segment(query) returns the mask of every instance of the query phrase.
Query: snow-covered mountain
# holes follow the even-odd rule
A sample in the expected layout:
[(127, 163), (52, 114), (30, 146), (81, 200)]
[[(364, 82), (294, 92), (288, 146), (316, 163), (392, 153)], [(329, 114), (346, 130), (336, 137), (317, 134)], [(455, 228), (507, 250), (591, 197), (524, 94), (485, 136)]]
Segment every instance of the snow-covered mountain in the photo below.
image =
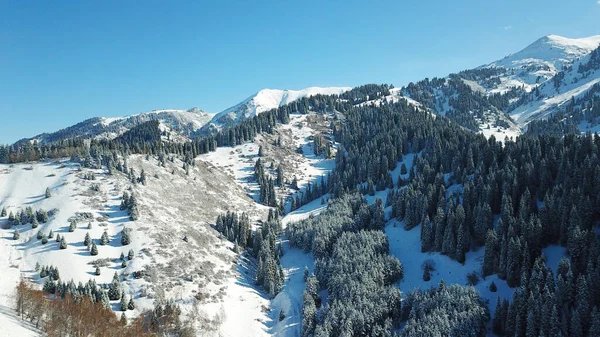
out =
[(235, 124), (242, 120), (248, 119), (263, 112), (291, 103), (303, 97), (308, 97), (320, 94), (323, 95), (338, 95), (352, 89), (349, 87), (311, 87), (301, 90), (292, 90), (264, 89), (249, 97), (240, 103), (233, 106), (215, 115), (207, 126), (214, 129), (220, 129), (221, 127)]
[(530, 122), (545, 119), (562, 109), (567, 102), (586, 96), (600, 80), (600, 62), (596, 61), (600, 39), (600, 35), (574, 39), (552, 35), (548, 35), (537, 40), (522, 50), (497, 61), (439, 79), (425, 80), (403, 87), (400, 94), (415, 100), (436, 113), (449, 118), (474, 131), (478, 130), (488, 136), (493, 134), (498, 138), (517, 136), (525, 129)]
[(510, 55), (502, 59), (479, 68), (483, 68), (500, 67), (512, 70), (504, 79), (506, 80), (493, 91), (500, 91), (507, 86), (524, 85), (530, 88), (533, 86), (549, 79), (565, 68), (569, 66), (579, 59), (590, 53), (600, 45), (600, 35), (583, 38), (572, 39), (554, 35), (549, 35), (539, 39), (520, 51)]
[(41, 134), (23, 141), (29, 141), (48, 142), (61, 140), (69, 138), (105, 138), (112, 139), (122, 134), (133, 127), (148, 121), (158, 120), (162, 131), (172, 133), (173, 139), (178, 140), (182, 140), (190, 136), (212, 119), (213, 115), (195, 107), (187, 110), (169, 109), (162, 109), (121, 117), (97, 117), (88, 119), (67, 128), (54, 132)]

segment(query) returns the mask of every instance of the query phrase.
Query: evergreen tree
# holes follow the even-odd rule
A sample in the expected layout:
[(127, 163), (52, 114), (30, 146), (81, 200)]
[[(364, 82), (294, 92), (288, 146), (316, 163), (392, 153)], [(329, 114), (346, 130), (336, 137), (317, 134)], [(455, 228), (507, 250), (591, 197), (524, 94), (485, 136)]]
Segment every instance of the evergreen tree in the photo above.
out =
[(122, 292), (120, 298), (120, 310), (123, 311), (127, 311), (128, 307), (128, 300), (127, 302), (126, 297), (124, 293), (125, 292)]
[(109, 243), (109, 239), (108, 235), (106, 231), (103, 231), (103, 233), (100, 239), (100, 245), (105, 245)]
[(101, 271), (99, 266), (96, 266), (95, 270), (95, 274), (96, 276), (100, 276), (101, 275)]
[(19, 229), (15, 229), (14, 233), (13, 234), (13, 240), (18, 240), (20, 238), (20, 234), (18, 230)]
[(61, 237), (60, 240), (60, 249), (66, 249), (67, 247), (67, 243), (64, 237)]
[(135, 309), (135, 305), (133, 299), (133, 297), (130, 297), (130, 300), (129, 300), (127, 308), (130, 310), (134, 310)]
[(76, 223), (73, 219), (71, 222), (70, 220), (69, 231), (70, 232), (74, 232), (76, 228)]
[(121, 235), (121, 244), (124, 246), (128, 245), (130, 242), (129, 230), (130, 229), (126, 228), (122, 230)]
[(47, 199), (51, 197), (51, 193), (50, 188), (46, 188), (45, 194), (45, 198)]
[(93, 256), (99, 255), (98, 254), (98, 249), (95, 242), (93, 242), (91, 248), (90, 254)]
[(108, 296), (110, 300), (117, 300), (121, 299), (121, 292), (122, 290), (119, 278), (116, 272), (115, 272), (112, 280), (109, 286), (108, 291)]
[(130, 249), (128, 253), (128, 260), (132, 260), (134, 257), (134, 253), (133, 249)]
[(0, 213), (0, 217), (6, 217), (7, 215), (7, 211), (5, 207), (3, 207)]
[(86, 234), (84, 238), (83, 244), (85, 245), (83, 246), (89, 247), (89, 246), (91, 243), (91, 238), (88, 231), (87, 233), (86, 231)]

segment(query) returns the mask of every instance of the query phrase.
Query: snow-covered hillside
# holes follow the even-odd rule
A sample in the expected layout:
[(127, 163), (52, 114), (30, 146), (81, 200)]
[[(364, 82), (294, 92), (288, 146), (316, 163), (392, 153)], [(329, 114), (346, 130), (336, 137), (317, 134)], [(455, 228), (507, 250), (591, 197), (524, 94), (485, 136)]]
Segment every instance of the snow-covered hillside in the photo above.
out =
[(549, 35), (539, 39), (522, 50), (497, 61), (491, 63), (483, 67), (502, 67), (508, 69), (514, 70), (516, 74), (508, 76), (507, 82), (513, 85), (525, 84), (530, 86), (550, 78), (567, 66), (571, 64), (578, 59), (588, 54), (600, 45), (600, 35), (583, 38), (572, 39), (554, 35)]
[(242, 120), (248, 119), (258, 114), (293, 102), (301, 98), (313, 96), (318, 94), (325, 95), (338, 95), (351, 89), (350, 87), (311, 87), (301, 90), (290, 90), (264, 89), (246, 99), (240, 103), (229, 108), (215, 115), (209, 124), (211, 128), (219, 129), (221, 127), (234, 124)]
[[(148, 184), (132, 186), (129, 180), (119, 173), (110, 176), (103, 170), (88, 170), (66, 161), (0, 166), (0, 206), (15, 214), (28, 205), (36, 209), (55, 210), (47, 223), (42, 223), (34, 230), (31, 224), (9, 226), (7, 217), (0, 218), (0, 266), (4, 270), (0, 286), (0, 305), (10, 309), (14, 307), (11, 296), (20, 277), (40, 283), (44, 282), (35, 269), (36, 264), (57, 267), (62, 281), (85, 282), (94, 278), (98, 284), (110, 283), (115, 272), (119, 273), (126, 295), (134, 298), (136, 309), (125, 313), (130, 317), (138, 315), (141, 310), (149, 309), (157, 298), (175, 299), (186, 313), (193, 316), (199, 330), (218, 333), (219, 329), (233, 319), (240, 321), (222, 309), (235, 306), (242, 297), (254, 298), (256, 291), (245, 291), (236, 280), (237, 273), (233, 268), (234, 254), (231, 249), (232, 244), (219, 238), (219, 234), (210, 227), (217, 215), (227, 210), (246, 211), (253, 219), (264, 218), (266, 214), (226, 174), (199, 162), (186, 175), (179, 160), (161, 167), (156, 159), (133, 155), (128, 161), (129, 166), (139, 172), (144, 169), (148, 176)], [(126, 191), (136, 194), (140, 216), (137, 221), (130, 221), (125, 211), (119, 209), (120, 197)], [(87, 232), (97, 244), (99, 254), (93, 257), (83, 242)], [(131, 244), (122, 246), (120, 239), (123, 228), (131, 228)], [(130, 248), (136, 256), (123, 269), (119, 255), (123, 253), (127, 256)], [(47, 236), (51, 229), (55, 237), (44, 244), (35, 237), (40, 230)], [(65, 238), (68, 245), (66, 249), (60, 249), (54, 238), (58, 235)], [(107, 233), (110, 241), (106, 246), (98, 243), (103, 232)], [(144, 271), (144, 277), (138, 279), (131, 276), (135, 271)], [(75, 231), (69, 231), (70, 220), (77, 220)], [(19, 240), (12, 240), (15, 229), (21, 234)], [(53, 195), (47, 199), (44, 194), (47, 186)], [(84, 178), (92, 172), (96, 175), (93, 181)], [(95, 275), (95, 266), (100, 266), (101, 275)], [(118, 310), (118, 301), (113, 301), (113, 309)], [(253, 323), (253, 317), (245, 315), (249, 323)], [(98, 190), (92, 189), (94, 185), (100, 186)]]
[(535, 100), (521, 100), (507, 110), (511, 117), (522, 127), (526, 126), (530, 121), (546, 118), (573, 97), (577, 97), (585, 93), (589, 88), (600, 80), (600, 72), (594, 72), (583, 74), (578, 72), (579, 65), (586, 64), (589, 60), (590, 53), (600, 46), (600, 35), (583, 38), (572, 39), (554, 35), (549, 35), (539, 39), (519, 52), (510, 55), (500, 60), (476, 69), (495, 68), (501, 68), (506, 70), (498, 75), (479, 80), (480, 84), (486, 83), (485, 90), (489, 93), (504, 93), (512, 87), (523, 87), (527, 93), (535, 91)]
[(169, 132), (172, 136), (172, 140), (177, 141), (184, 141), (191, 136), (209, 121), (214, 115), (195, 108), (186, 110), (168, 109), (157, 110), (121, 117), (99, 117), (88, 119), (77, 124), (55, 132), (42, 134), (25, 140), (29, 141), (48, 142), (61, 140), (69, 138), (81, 138), (112, 139), (124, 133), (133, 127), (146, 122), (155, 120), (159, 121), (163, 130)]

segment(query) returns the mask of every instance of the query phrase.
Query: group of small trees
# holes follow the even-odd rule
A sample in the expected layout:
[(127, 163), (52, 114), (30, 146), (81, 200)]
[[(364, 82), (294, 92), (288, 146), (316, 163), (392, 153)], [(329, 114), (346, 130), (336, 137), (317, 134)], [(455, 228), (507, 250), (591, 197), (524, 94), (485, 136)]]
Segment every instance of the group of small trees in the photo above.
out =
[(129, 216), (131, 221), (136, 221), (139, 217), (139, 213), (137, 205), (137, 200), (133, 194), (130, 195), (126, 192), (124, 192), (122, 197), (122, 201), (120, 207), (121, 210), (127, 210), (127, 212)]
[(283, 273), (281, 267), (279, 258), (282, 253), (281, 246), (276, 243), (278, 237), (281, 232), (281, 223), (276, 215), (277, 211), (270, 210), (268, 221), (262, 224), (259, 230), (252, 232), (248, 216), (244, 212), (240, 215), (234, 212), (228, 212), (217, 217), (215, 228), (221, 233), (230, 241), (234, 243), (236, 251), (248, 248), (253, 256), (257, 261), (256, 281), (258, 285), (262, 285), (272, 298), (279, 292), (283, 284)]
[(277, 206), (277, 203), (275, 191), (275, 183), (273, 179), (266, 172), (263, 164), (260, 158), (255, 162), (255, 174), (258, 184), (260, 188), (259, 200), (262, 204), (273, 207)]
[(217, 217), (215, 229), (226, 237), (229, 241), (233, 242), (235, 246), (243, 249), (249, 246), (252, 247), (252, 234), (249, 217), (245, 212), (239, 215), (235, 212), (228, 212), (226, 214), (220, 215)]
[[(31, 224), (34, 229), (38, 227), (40, 223), (45, 223), (49, 221), (50, 216), (46, 210), (40, 209), (34, 211), (32, 207), (28, 206), (15, 213), (14, 214), (11, 210), (8, 214), (8, 222), (9, 226)], [(7, 216), (6, 213), (6, 208), (3, 208), (2, 212), (3, 216)]]
[[(138, 319), (128, 325), (123, 325), (112, 310), (101, 301), (95, 301), (89, 296), (73, 296), (71, 292), (63, 291), (64, 296), (54, 297), (49, 297), (42, 291), (36, 290), (24, 281), (20, 281), (16, 289), (15, 298), (16, 310), (20, 317), (31, 322), (49, 336), (116, 336), (151, 336), (148, 332), (143, 329), (143, 319)], [(77, 292), (85, 292), (86, 287), (82, 285), (79, 290), (73, 283), (65, 288), (75, 288)]]

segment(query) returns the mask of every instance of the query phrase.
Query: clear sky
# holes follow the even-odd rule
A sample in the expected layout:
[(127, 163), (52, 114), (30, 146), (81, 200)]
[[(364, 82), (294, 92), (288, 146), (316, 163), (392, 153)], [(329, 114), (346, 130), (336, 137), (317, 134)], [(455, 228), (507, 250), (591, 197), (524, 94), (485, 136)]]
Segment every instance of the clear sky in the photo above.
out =
[(600, 34), (600, 0), (492, 1), (468, 0), (380, 1), (245, 0), (241, 1), (145, 1), (0, 0), (0, 143), (7, 143), (48, 131), (54, 131), (93, 116), (118, 116), (165, 108), (185, 109), (196, 106), (206, 111), (217, 112), (235, 104), (263, 88), (296, 89), (312, 86), (354, 86), (367, 83), (390, 83), (399, 86), (428, 77), (442, 76), (493, 61), (521, 49), (538, 38), (551, 33), (572, 38)]

